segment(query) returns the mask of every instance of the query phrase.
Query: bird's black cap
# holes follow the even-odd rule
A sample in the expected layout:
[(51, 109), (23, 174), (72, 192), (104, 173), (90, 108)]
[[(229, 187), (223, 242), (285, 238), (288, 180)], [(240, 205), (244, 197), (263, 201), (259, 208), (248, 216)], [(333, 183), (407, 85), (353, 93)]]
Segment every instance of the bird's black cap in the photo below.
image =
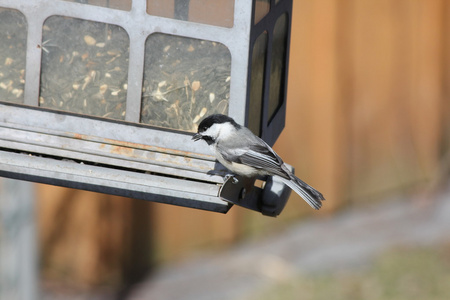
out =
[(214, 114), (207, 117), (201, 121), (198, 127), (198, 132), (202, 132), (207, 130), (209, 128), (214, 124), (217, 124), (229, 122), (230, 123), (238, 129), (239, 127), (240, 129), (240, 125), (235, 122), (231, 117), (221, 114)]

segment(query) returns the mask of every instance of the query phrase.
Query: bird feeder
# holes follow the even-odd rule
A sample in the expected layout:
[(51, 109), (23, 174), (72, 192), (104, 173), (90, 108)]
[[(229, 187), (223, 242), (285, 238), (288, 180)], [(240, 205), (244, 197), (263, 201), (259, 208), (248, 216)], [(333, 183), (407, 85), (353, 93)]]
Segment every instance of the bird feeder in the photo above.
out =
[[(204, 117), (214, 113), (227, 114), (273, 145), (284, 126), (286, 91), (292, 0), (76, 0), (0, 0), (0, 175), (8, 177), (185, 206), (226, 213), (233, 202), (272, 215), (278, 215), (288, 196), (271, 180), (259, 188), (254, 186), (254, 180), (243, 179), (237, 184), (225, 182), (223, 176), (228, 172), (217, 164), (206, 144), (192, 142), (190, 137)], [(264, 208), (263, 201), (275, 196), (282, 199), (274, 206)]]

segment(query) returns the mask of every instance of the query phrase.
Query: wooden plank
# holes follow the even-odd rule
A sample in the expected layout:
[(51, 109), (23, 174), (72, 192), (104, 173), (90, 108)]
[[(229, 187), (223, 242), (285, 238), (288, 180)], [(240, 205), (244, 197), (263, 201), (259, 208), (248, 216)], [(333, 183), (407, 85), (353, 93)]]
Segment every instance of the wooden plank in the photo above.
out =
[[(242, 217), (245, 213), (245, 209), (235, 206), (226, 215), (206, 213), (190, 209), (180, 207), (165, 205), (159, 205), (153, 204), (150, 209), (152, 232), (154, 240), (154, 250), (153, 254), (155, 259), (160, 262), (171, 261), (175, 259), (182, 259), (191, 255), (196, 251), (207, 248), (212, 249), (220, 249), (236, 241), (243, 231), (242, 224)], [(261, 215), (260, 213), (251, 212), (256, 215)]]
[[(39, 232), (40, 236), (39, 240), (42, 256), (42, 279), (68, 284), (73, 288), (81, 288), (85, 289), (91, 286), (105, 284), (119, 286), (124, 282), (126, 271), (135, 268), (148, 268), (151, 245), (151, 229), (149, 225), (141, 224), (137, 228), (135, 218), (136, 210), (134, 202), (139, 201), (125, 198), (77, 190), (43, 185), (38, 185), (39, 208), (38, 212)], [(133, 242), (138, 231), (140, 236), (138, 249)], [(149, 206), (148, 202), (141, 201), (142, 205)], [(146, 258), (141, 253), (147, 249)], [(149, 219), (140, 218), (141, 222)], [(140, 265), (136, 265), (136, 261), (140, 261)]]
[(352, 99), (351, 123), (352, 133), (352, 171), (351, 184), (353, 197), (357, 202), (362, 198), (361, 194), (368, 193), (381, 187), (383, 178), (379, 178), (379, 173), (385, 172), (379, 167), (386, 167), (381, 165), (390, 155), (393, 139), (391, 135), (391, 130), (394, 120), (389, 99), (390, 85), (392, 80), (391, 67), (393, 60), (393, 42), (392, 13), (388, 1), (363, 1), (354, 1), (354, 24), (352, 45), (354, 54), (353, 71), (354, 93)]
[[(339, 116), (339, 102), (337, 80), (336, 39), (337, 5), (335, 1), (321, 0), (323, 1), (295, 1), (293, 7), (292, 39), (291, 44), (290, 69), (288, 85), (286, 127), (275, 147), (284, 160), (295, 167), (298, 176), (322, 192), (329, 201), (325, 202), (323, 211), (330, 211), (338, 207), (340, 202), (344, 177), (341, 173), (344, 169), (342, 163), (343, 146), (342, 142), (343, 124)], [(291, 209), (309, 212), (309, 207), (305, 206), (298, 195), (292, 193), (291, 200), (285, 212)]]
[(414, 145), (417, 148), (418, 158), (424, 176), (428, 177), (431, 171), (436, 168), (439, 160), (439, 149), (440, 145), (438, 142), (441, 136), (441, 127), (442, 121), (440, 117), (443, 105), (442, 85), (443, 63), (443, 16), (444, 0), (432, 0), (425, 2), (421, 2), (417, 10), (418, 20), (416, 38), (417, 42), (417, 46), (414, 53), (416, 71), (414, 81), (414, 92), (412, 96), (411, 109), (411, 115), (413, 128), (415, 134)]
[(437, 162), (437, 152), (439, 125), (438, 113), (441, 108), (441, 70), (440, 63), (442, 58), (440, 40), (442, 1), (389, 1), (355, 0), (354, 65), (354, 91), (351, 118), (352, 125), (351, 176), (352, 198), (356, 201), (369, 200), (371, 196), (390, 190), (409, 186), (414, 183), (425, 179), (431, 166)]

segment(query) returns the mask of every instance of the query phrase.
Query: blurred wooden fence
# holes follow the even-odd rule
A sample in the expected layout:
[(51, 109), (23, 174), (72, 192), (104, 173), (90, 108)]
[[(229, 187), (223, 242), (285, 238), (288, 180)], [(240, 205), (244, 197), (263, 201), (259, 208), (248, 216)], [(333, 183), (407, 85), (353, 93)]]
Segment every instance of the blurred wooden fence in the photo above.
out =
[(314, 212), (294, 194), (282, 215), (278, 219), (267, 218), (235, 206), (228, 215), (222, 215), (176, 207), (40, 185), (40, 217), (42, 252), (46, 277), (65, 276), (83, 284), (94, 284), (123, 281), (127, 274), (139, 273), (136, 265), (149, 266), (149, 261), (167, 260), (182, 257), (196, 249), (222, 247), (254, 232), (264, 233), (282, 226), (287, 220), (307, 214), (323, 216), (349, 204), (371, 201), (390, 191), (398, 191), (425, 182), (434, 174), (449, 140), (450, 20), (450, 2), (442, 0), (295, 0), (290, 60), (287, 121), (286, 127), (275, 148), (285, 161), (295, 166), (298, 175), (324, 193), (327, 199), (322, 212)]

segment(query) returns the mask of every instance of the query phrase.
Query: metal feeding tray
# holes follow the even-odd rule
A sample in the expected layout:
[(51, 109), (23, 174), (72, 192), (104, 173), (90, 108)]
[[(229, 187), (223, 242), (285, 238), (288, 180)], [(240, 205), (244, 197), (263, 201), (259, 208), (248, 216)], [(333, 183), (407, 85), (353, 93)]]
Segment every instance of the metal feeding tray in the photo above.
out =
[(226, 114), (250, 128), (272, 145), (284, 127), (286, 83), (292, 0), (241, 1), (229, 0), (208, 1), (192, 0), (0, 0), (0, 175), (15, 178), (221, 212), (226, 212), (234, 203), (272, 215), (278, 215), (288, 196), (278, 188), (279, 206), (263, 205), (275, 199), (269, 188), (278, 185), (270, 180), (256, 188), (253, 180), (241, 179), (238, 185), (223, 181), (226, 171), (217, 163), (205, 145), (190, 140), (199, 123), (205, 116), (216, 113)]

